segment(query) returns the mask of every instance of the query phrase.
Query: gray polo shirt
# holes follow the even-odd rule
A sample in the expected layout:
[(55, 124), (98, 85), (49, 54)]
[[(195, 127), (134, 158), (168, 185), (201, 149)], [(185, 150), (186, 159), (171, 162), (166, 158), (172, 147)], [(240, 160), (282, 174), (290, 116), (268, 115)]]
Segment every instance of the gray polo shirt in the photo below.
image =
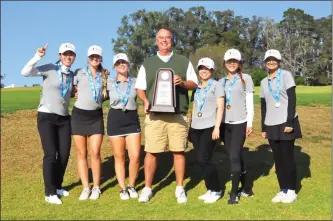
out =
[[(247, 115), (246, 104), (246, 93), (250, 93), (254, 92), (254, 86), (253, 81), (251, 76), (245, 73), (242, 73), (243, 80), (245, 81), (245, 86), (243, 86), (242, 82), (238, 75), (236, 81), (231, 90), (231, 100), (230, 102), (231, 108), (229, 109), (226, 108), (227, 104), (225, 103), (224, 110), (223, 123), (233, 122), (240, 121), (246, 119)], [(232, 80), (229, 80), (226, 76), (218, 81), (218, 86), (223, 88), (224, 93), (225, 97), (225, 102), (226, 102), (226, 98), (229, 88), (230, 84)]]
[[(261, 82), (260, 93), (260, 98), (265, 98), (266, 104), (266, 113), (265, 120), (264, 124), (270, 126), (274, 125), (278, 125), (287, 122), (288, 106), (288, 100), (287, 89), (292, 88), (290, 87), (296, 86), (292, 74), (288, 71), (281, 69), (280, 90), (280, 97), (279, 102), (281, 103), (279, 108), (275, 107), (276, 102), (274, 98), (270, 92), (268, 86), (268, 81), (270, 81), (273, 93), (277, 94), (276, 93), (277, 85), (277, 76), (270, 80), (268, 77), (264, 78)], [(298, 115), (295, 113), (295, 117)]]
[[(102, 106), (103, 99), (101, 95), (102, 91), (102, 87), (103, 83), (101, 78), (101, 86), (98, 93), (98, 101), (97, 103), (94, 99), (93, 94), (89, 80), (88, 76), (88, 72), (87, 69), (79, 69), (75, 71), (74, 81), (73, 84), (77, 86), (78, 93), (78, 97), (75, 103), (74, 104), (75, 107), (85, 110), (93, 110), (100, 109)], [(93, 79), (92, 77), (94, 86), (96, 87), (97, 80), (97, 76)]]
[(64, 97), (65, 103), (62, 103), (61, 95), (60, 90), (60, 83), (57, 70), (57, 65), (50, 63), (35, 68), (39, 71), (37, 75), (43, 76), (43, 86), (41, 98), (40, 102), (39, 107), (44, 106), (53, 113), (60, 115), (65, 116), (69, 115), (68, 108), (71, 93), (73, 86), (73, 79), (74, 73), (70, 71), (68, 74), (62, 73), (63, 87), (66, 88), (66, 82), (69, 77), (70, 83), (68, 91)]
[[(192, 117), (192, 120), (191, 127), (195, 129), (202, 129), (209, 128), (214, 126), (216, 122), (216, 118), (217, 104), (216, 102), (217, 98), (222, 97), (224, 96), (224, 92), (222, 88), (223, 87), (217, 87), (217, 81), (214, 80), (213, 83), (208, 91), (206, 96), (206, 100), (203, 106), (201, 111), (202, 115), (201, 117), (198, 117), (199, 108), (198, 103), (194, 100), (195, 105), (196, 109), (195, 107)], [(204, 92), (204, 89), (200, 89), (200, 96), (202, 96)], [(192, 92), (195, 93), (195, 91)]]
[[(126, 93), (128, 86), (128, 81), (117, 81), (113, 78), (109, 78), (107, 82), (107, 89), (109, 94), (110, 102), (110, 108), (117, 109), (122, 109), (123, 106), (120, 98), (117, 92), (115, 84), (118, 84), (121, 95), (124, 97)], [(129, 110), (135, 110), (137, 109), (136, 98), (137, 96), (135, 87), (136, 79), (136, 78), (131, 77), (132, 79), (132, 83), (130, 91), (128, 100), (126, 104), (126, 109)]]

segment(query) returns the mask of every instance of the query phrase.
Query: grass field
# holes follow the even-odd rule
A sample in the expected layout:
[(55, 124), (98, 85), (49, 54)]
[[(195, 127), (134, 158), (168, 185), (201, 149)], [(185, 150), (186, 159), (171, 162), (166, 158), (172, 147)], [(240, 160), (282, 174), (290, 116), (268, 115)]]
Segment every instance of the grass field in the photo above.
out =
[[(9, 113), (13, 112), (17, 110), (32, 109), (36, 109), (38, 105), (41, 91), (41, 87), (32, 87), (28, 88), (17, 88), (1, 89), (1, 113)], [(332, 90), (331, 86), (319, 87), (302, 86), (298, 86), (296, 91), (297, 95), (297, 105), (312, 106), (320, 105), (327, 106), (332, 106)], [(260, 102), (259, 95), (260, 88), (256, 86), (254, 101), (256, 105)], [(105, 102), (103, 107), (107, 107), (108, 103), (109, 102)], [(72, 106), (74, 102), (72, 98), (70, 106)]]
[[(295, 151), (298, 172), (297, 181), (298, 200), (293, 204), (289, 205), (281, 204), (272, 204), (270, 200), (278, 190), (272, 153), (268, 147), (267, 141), (260, 137), (260, 106), (256, 103), (255, 108), (254, 132), (246, 141), (244, 148), (244, 159), (254, 183), (254, 191), (255, 195), (254, 199), (241, 198), (240, 204), (232, 206), (227, 205), (228, 193), (231, 187), (229, 173), (229, 163), (223, 147), (219, 145), (216, 150), (214, 157), (214, 163), (218, 165), (221, 182), (225, 184), (225, 196), (215, 204), (207, 205), (197, 199), (199, 195), (205, 192), (204, 182), (200, 179), (200, 171), (195, 159), (193, 148), (190, 144), (186, 156), (186, 174), (185, 185), (189, 201), (184, 205), (177, 204), (174, 195), (175, 185), (171, 154), (168, 152), (161, 154), (153, 186), (154, 197), (148, 204), (140, 204), (136, 200), (120, 201), (119, 192), (114, 172), (114, 160), (112, 156), (111, 147), (105, 136), (102, 146), (102, 197), (96, 201), (79, 201), (78, 198), (82, 188), (76, 171), (76, 151), (73, 143), (64, 183), (65, 188), (70, 190), (70, 196), (63, 199), (63, 205), (55, 205), (47, 204), (44, 200), (44, 190), (41, 166), (43, 154), (36, 126), (36, 106), (38, 105), (39, 89), (11, 89), (1, 90), (1, 112), (5, 114), (1, 119), (1, 219), (6, 220), (18, 219), (67, 220), (77, 219), (110, 220), (155, 220), (159, 219), (172, 220), (220, 220), (224, 219), (249, 220), (332, 220), (332, 171), (331, 152), (332, 148), (331, 101), (331, 87), (297, 87), (297, 99), (299, 103), (297, 107), (303, 135), (303, 139), (297, 140)], [(140, 170), (137, 185), (140, 191), (144, 186), (143, 163), (144, 153), (142, 153)], [(139, 110), (141, 123), (143, 127), (142, 106)], [(32, 110), (16, 110), (27, 106)], [(15, 103), (9, 101), (16, 98), (21, 99)], [(107, 107), (104, 107), (104, 117), (106, 117)]]

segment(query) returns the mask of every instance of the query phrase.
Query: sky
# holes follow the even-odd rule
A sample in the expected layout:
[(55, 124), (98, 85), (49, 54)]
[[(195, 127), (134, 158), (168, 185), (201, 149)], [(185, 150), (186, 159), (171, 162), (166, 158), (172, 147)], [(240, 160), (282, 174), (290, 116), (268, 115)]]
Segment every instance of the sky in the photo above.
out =
[(16, 87), (42, 83), (41, 77), (23, 77), (20, 73), (25, 64), (31, 59), (36, 52), (37, 48), (43, 46), (48, 42), (48, 47), (45, 57), (36, 65), (41, 65), (47, 63), (56, 62), (58, 57), (58, 50), (61, 43), (70, 42), (74, 44), (76, 48), (76, 59), (71, 69), (87, 67), (87, 51), (89, 46), (94, 45), (100, 45), (103, 49), (103, 66), (112, 71), (113, 47), (110, 39), (117, 38), (117, 30), (121, 23), (121, 18), (142, 9), (149, 11), (164, 11), (172, 7), (181, 8), (185, 11), (191, 7), (198, 6), (203, 6), (208, 11), (213, 11), (217, 10), (224, 11), (229, 9), (235, 12), (235, 16), (241, 16), (250, 18), (254, 15), (264, 17), (272, 18), (277, 21), (282, 20), (283, 12), (290, 8), (296, 8), (301, 9), (315, 18), (325, 17), (332, 14), (332, 1), (326, 1), (224, 1), (120, 1), (67, 1), (57, 1), (41, 2), (33, 1), (29, 2), (23, 1), (1, 1), (1, 72), (5, 77), (2, 82), (6, 85), (14, 84)]

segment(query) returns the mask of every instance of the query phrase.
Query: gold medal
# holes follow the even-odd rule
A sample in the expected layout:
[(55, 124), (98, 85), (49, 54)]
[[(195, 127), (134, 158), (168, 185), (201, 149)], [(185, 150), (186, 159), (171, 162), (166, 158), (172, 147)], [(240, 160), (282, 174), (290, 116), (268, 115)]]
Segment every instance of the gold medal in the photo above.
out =
[(232, 106), (228, 104), (227, 107), (227, 109), (230, 109), (231, 107)]
[(197, 116), (200, 117), (202, 116), (202, 112), (198, 112)]

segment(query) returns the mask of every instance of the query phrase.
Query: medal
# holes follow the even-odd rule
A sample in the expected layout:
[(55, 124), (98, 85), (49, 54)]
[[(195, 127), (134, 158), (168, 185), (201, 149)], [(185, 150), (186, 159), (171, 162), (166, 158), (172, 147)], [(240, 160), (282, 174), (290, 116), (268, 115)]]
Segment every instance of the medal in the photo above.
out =
[(132, 84), (132, 79), (129, 75), (128, 80), (128, 84), (126, 92), (126, 93), (123, 97), (120, 91), (118, 83), (116, 81), (115, 85), (117, 93), (123, 106), (122, 109), (124, 111), (126, 111), (126, 105), (128, 101), (128, 99), (130, 95)]
[[(229, 85), (226, 95), (226, 101), (227, 107), (225, 107), (229, 110), (231, 107), (230, 102), (231, 104), (231, 95), (232, 89), (234, 86), (238, 76), (238, 73), (236, 73), (233, 78), (230, 84)], [(224, 86), (222, 87), (226, 88), (226, 85), (227, 77), (225, 77), (224, 84)]]
[(100, 105), (96, 103), (95, 106), (97, 108), (101, 107), (100, 106)]
[(201, 91), (199, 87), (197, 89), (195, 93), (195, 98), (194, 98), (196, 103), (199, 108), (197, 116), (200, 117), (202, 116), (202, 112), (201, 111), (206, 100), (206, 97), (209, 90), (212, 85), (214, 80), (212, 79), (210, 79), (207, 86), (206, 85), (206, 89), (205, 87), (201, 96), (200, 91)]
[(61, 71), (60, 65), (58, 62), (56, 70), (58, 74), (58, 77), (60, 85), (60, 92), (61, 100), (61, 104), (64, 104), (65, 103), (65, 99), (64, 98), (68, 91), (70, 87), (71, 79), (71, 75), (67, 76), (65, 88), (64, 89), (63, 79), (63, 75)]
[(280, 102), (276, 102), (275, 105), (276, 108), (279, 108), (281, 104)]

